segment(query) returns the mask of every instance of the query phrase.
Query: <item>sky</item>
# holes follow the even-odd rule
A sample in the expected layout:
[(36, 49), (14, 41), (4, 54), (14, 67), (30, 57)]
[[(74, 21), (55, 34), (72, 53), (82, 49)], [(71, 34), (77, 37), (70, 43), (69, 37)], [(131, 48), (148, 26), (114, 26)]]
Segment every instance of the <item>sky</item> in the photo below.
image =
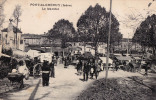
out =
[[(77, 29), (76, 25), (78, 20), (82, 14), (86, 11), (89, 6), (91, 5), (94, 7), (97, 3), (103, 7), (106, 8), (106, 11), (109, 11), (110, 4), (110, 0), (7, 0), (4, 5), (5, 23), (3, 24), (3, 28), (7, 28), (9, 21), (9, 19), (14, 17), (12, 15), (16, 5), (21, 5), (22, 10), (22, 14), (20, 17), (19, 29), (20, 27), (23, 33), (39, 34), (42, 34), (53, 28), (53, 26), (58, 20), (63, 19), (69, 20), (69, 21), (73, 23), (74, 28)], [(134, 35), (135, 30), (139, 25), (147, 16), (152, 14), (156, 14), (156, 1), (150, 0), (112, 0), (112, 12), (120, 23), (120, 28), (119, 26), (120, 31), (123, 35), (124, 38), (130, 38)], [(48, 6), (35, 6), (35, 4), (54, 4), (56, 5)], [(47, 8), (57, 8), (57, 10), (47, 10)], [(148, 5), (151, 1), (153, 3), (152, 4), (149, 8)], [(63, 4), (67, 5), (69, 6), (63, 6)], [(46, 8), (46, 10), (42, 9)]]

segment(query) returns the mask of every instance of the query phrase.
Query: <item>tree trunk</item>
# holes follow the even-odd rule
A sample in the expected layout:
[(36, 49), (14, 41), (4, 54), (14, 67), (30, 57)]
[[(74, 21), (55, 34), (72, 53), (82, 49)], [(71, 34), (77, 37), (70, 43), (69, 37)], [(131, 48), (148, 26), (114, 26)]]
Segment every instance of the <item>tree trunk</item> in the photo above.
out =
[(86, 43), (84, 41), (84, 53), (86, 52), (86, 48), (85, 50), (86, 46)]
[(113, 43), (111, 43), (111, 53), (114, 53), (114, 48), (115, 48)]
[(155, 49), (156, 51), (156, 46), (154, 46), (153, 49), (153, 53), (154, 57), (156, 54)]
[(63, 51), (62, 57), (63, 56), (64, 58), (64, 50), (66, 46), (65, 47), (66, 43), (65, 45), (66, 41), (63, 37), (62, 39), (62, 43), (61, 43)]
[(63, 53), (62, 55), (64, 58), (64, 48), (61, 49), (63, 49)]
[(112, 43), (110, 41), (110, 45), (109, 52), (112, 53)]
[(95, 48), (95, 57), (97, 57), (98, 49), (98, 45), (96, 43)]
[(17, 39), (17, 35), (18, 31), (17, 33), (18, 23), (18, 19), (20, 18), (17, 18), (17, 22), (16, 33), (16, 41), (15, 45), (16, 49), (18, 49), (17, 45), (18, 47)]

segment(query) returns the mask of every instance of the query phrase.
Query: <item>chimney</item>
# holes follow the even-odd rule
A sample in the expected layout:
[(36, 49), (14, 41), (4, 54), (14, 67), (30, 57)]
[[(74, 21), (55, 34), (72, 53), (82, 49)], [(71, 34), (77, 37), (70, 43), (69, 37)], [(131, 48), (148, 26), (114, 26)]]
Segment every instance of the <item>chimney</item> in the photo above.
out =
[(13, 19), (9, 19), (10, 22), (8, 26), (8, 32), (9, 32), (13, 30), (13, 24), (12, 23)]
[(9, 19), (10, 23), (12, 23), (13, 19)]

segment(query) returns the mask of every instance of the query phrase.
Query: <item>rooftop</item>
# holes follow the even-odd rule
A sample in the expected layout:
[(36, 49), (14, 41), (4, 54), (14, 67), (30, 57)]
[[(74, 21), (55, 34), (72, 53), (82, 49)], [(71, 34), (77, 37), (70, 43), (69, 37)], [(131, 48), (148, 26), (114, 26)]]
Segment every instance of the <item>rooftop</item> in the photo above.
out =
[(25, 33), (27, 34), (22, 34), (22, 38), (23, 37), (26, 39), (40, 39), (42, 37), (47, 37), (47, 35), (43, 34), (38, 35), (40, 34), (33, 34)]
[[(14, 25), (13, 28), (13, 32), (16, 33), (17, 32), (18, 33), (22, 33), (22, 31), (16, 27)], [(3, 28), (5, 29), (1, 30), (3, 32), (8, 32), (8, 28)]]

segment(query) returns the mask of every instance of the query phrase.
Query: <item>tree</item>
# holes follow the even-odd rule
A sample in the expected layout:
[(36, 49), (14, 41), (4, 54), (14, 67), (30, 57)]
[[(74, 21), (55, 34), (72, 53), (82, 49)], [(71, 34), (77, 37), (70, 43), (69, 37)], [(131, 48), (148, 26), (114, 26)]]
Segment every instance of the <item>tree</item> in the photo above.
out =
[(72, 40), (73, 35), (74, 37), (75, 31), (75, 30), (72, 23), (67, 20), (63, 19), (60, 20), (54, 24), (53, 28), (49, 31), (49, 38), (52, 39), (57, 38), (61, 39), (61, 45), (63, 46), (61, 46), (63, 49), (63, 57), (64, 55), (64, 48), (66, 48), (67, 47), (66, 42)]
[[(96, 4), (95, 7), (90, 6), (85, 12), (79, 19), (77, 23), (78, 31), (78, 33), (81, 39), (81, 41), (86, 42), (93, 42), (93, 46), (95, 47), (95, 55), (97, 55), (97, 51), (98, 45), (99, 42), (103, 42), (107, 43), (108, 32), (109, 22), (109, 14), (110, 13), (106, 12), (105, 8), (103, 8), (98, 4)], [(118, 39), (114, 37), (117, 36), (117, 34), (121, 34), (117, 31), (119, 31), (119, 23), (118, 21), (112, 13), (112, 17), (111, 21), (112, 19), (111, 27), (112, 25), (111, 34), (111, 41), (112, 43)]]
[(137, 28), (135, 33), (133, 37), (133, 41), (134, 41), (140, 44), (145, 47), (152, 47), (153, 49), (153, 53), (155, 56), (156, 44), (156, 15), (154, 14), (150, 16), (149, 16), (145, 19), (146, 20), (142, 22), (138, 28)]
[(20, 19), (19, 19), (22, 13), (21, 6), (20, 5), (16, 5), (16, 6), (13, 13), (14, 21), (16, 24), (16, 41), (15, 39), (16, 49), (17, 47), (17, 37), (18, 25), (20, 21)]
[(151, 0), (153, 1), (149, 3), (148, 6), (149, 8), (151, 6), (154, 1), (156, 1), (156, 0)]
[(110, 52), (114, 52), (114, 50), (115, 46), (119, 46), (120, 43), (123, 36), (120, 32), (116, 33), (112, 33), (114, 34), (110, 36), (111, 40), (110, 41), (110, 50), (111, 48)]
[(0, 3), (0, 29), (2, 27), (2, 23), (3, 24), (5, 19), (5, 15), (3, 14), (4, 8), (3, 10), (3, 6), (6, 1), (7, 0), (1, 0)]

